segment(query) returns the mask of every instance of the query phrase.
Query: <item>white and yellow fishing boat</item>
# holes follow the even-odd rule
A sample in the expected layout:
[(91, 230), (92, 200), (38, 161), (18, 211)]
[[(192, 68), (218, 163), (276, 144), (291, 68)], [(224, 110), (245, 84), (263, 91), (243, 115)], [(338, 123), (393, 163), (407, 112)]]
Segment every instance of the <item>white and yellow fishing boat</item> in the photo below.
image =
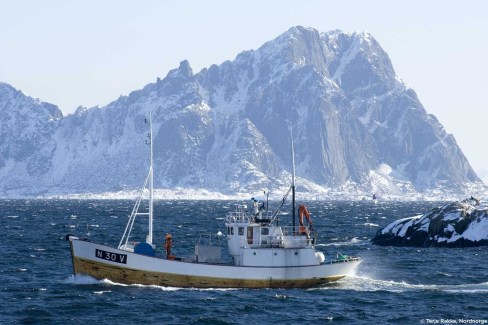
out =
[[(236, 211), (229, 213), (225, 219), (228, 251), (232, 259), (232, 263), (222, 263), (222, 246), (197, 241), (193, 254), (187, 258), (177, 258), (171, 254), (171, 236), (167, 234), (165, 246), (166, 253), (157, 254), (153, 242), (153, 157), (151, 116), (149, 120), (150, 130), (150, 165), (148, 175), (131, 214), (121, 240), (116, 248), (91, 242), (71, 235), (66, 235), (70, 243), (74, 275), (90, 275), (97, 279), (108, 279), (117, 283), (204, 288), (276, 288), (311, 287), (336, 281), (352, 273), (361, 262), (360, 258), (341, 255), (337, 258), (326, 260), (324, 254), (316, 250), (317, 235), (312, 229), (308, 211), (302, 205), (299, 210), (299, 225), (295, 226), (295, 178), (293, 148), (292, 143), (292, 184), (278, 208), (272, 213), (266, 208), (255, 201), (252, 213), (247, 215), (244, 205), (237, 205)], [(137, 216), (147, 216), (149, 220), (148, 233), (145, 242), (133, 243), (128, 240), (135, 220)], [(290, 192), (292, 193), (292, 226), (279, 226), (277, 220), (278, 212)], [(147, 212), (138, 212), (146, 189), (149, 189), (149, 207)], [(309, 222), (308, 226), (304, 226), (304, 215)]]

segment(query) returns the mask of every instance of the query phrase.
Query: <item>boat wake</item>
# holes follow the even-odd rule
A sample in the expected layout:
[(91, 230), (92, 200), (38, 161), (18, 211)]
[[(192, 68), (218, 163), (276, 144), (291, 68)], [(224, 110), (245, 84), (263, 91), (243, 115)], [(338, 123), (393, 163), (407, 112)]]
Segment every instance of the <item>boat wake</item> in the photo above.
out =
[[(87, 275), (70, 275), (64, 282), (69, 284), (82, 285), (91, 285), (98, 284), (110, 286), (132, 287), (153, 288), (159, 289), (165, 291), (175, 291), (183, 288), (176, 288), (160, 286), (152, 285), (130, 284), (130, 285), (114, 282), (107, 279), (99, 280)], [(102, 292), (108, 292), (107, 290)], [(103, 291), (98, 291), (101, 292)]]
[[(462, 293), (466, 294), (483, 293), (488, 293), (488, 282), (474, 284), (444, 285), (422, 284), (410, 284), (404, 281), (398, 282), (398, 281), (374, 279), (364, 276), (350, 276), (334, 284), (318, 288), (312, 288), (307, 290), (348, 290), (364, 292), (371, 292), (382, 291), (396, 293), (401, 293), (411, 291), (430, 291), (450, 293)], [(123, 284), (111, 281), (107, 279), (102, 280), (98, 280), (89, 276), (81, 275), (74, 276), (72, 275), (65, 280), (65, 283), (80, 285), (85, 285), (102, 284), (112, 286), (155, 289), (163, 291), (177, 291), (181, 290), (194, 291), (227, 291), (240, 290), (233, 288), (185, 288), (161, 286), (155, 285), (129, 284)], [(98, 291), (95, 293), (103, 293), (111, 291)]]
[(153, 285), (133, 284), (125, 284), (114, 282), (108, 279), (104, 279), (100, 281), (100, 282), (104, 284), (113, 286), (130, 287), (147, 288), (156, 289), (164, 291), (175, 291), (183, 289), (183, 288), (174, 287), (170, 287)]
[(373, 279), (365, 276), (350, 276), (340, 281), (334, 286), (321, 287), (320, 290), (340, 289), (367, 292), (381, 291), (394, 292), (423, 291), (433, 291), (449, 293), (488, 293), (488, 282), (486, 282), (475, 284), (458, 284), (446, 285), (424, 284), (410, 284), (404, 281), (398, 282), (399, 281)]
[(153, 285), (133, 284), (125, 284), (114, 282), (110, 280), (106, 279), (104, 279), (99, 281), (99, 283), (116, 286), (127, 287), (147, 288), (151, 289), (155, 289), (165, 291), (177, 291), (181, 290), (194, 291), (226, 291), (237, 290), (239, 289), (231, 288), (191, 288), (173, 287)]

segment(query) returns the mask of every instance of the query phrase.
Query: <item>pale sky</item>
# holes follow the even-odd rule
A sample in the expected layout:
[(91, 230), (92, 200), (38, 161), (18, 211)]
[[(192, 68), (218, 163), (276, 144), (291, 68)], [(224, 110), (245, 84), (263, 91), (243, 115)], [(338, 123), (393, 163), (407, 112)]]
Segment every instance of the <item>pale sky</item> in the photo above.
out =
[(397, 73), (409, 87), (415, 90), (427, 111), (437, 117), (449, 133), (453, 134), (473, 167), (482, 176), (480, 171), (485, 170), (488, 184), (488, 157), (486, 127), (488, 120), (488, 1), (411, 1), (283, 0), (257, 0), (235, 1), (192, 0), (184, 1), (144, 0), (140, 1), (110, 0), (99, 1), (87, 0), (26, 0), (8, 1), (0, 0), (0, 81), (6, 82), (30, 96), (58, 105), (65, 114), (73, 112), (78, 106), (102, 106), (167, 74), (170, 69), (176, 68), (181, 60), (188, 59), (195, 73), (212, 64), (234, 59), (236, 55), (244, 50), (254, 49), (296, 25), (310, 26), (322, 32), (337, 29), (347, 32), (368, 31), (377, 39), (390, 58)]

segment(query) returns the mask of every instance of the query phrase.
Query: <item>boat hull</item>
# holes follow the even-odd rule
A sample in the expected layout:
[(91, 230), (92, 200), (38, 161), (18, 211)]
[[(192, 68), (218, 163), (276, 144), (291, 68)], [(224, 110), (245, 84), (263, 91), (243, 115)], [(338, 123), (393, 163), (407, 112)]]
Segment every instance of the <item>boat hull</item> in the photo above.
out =
[(361, 260), (354, 260), (337, 263), (295, 267), (247, 267), (218, 264), (194, 263), (167, 260), (128, 252), (110, 247), (76, 239), (70, 239), (74, 275), (82, 274), (91, 276), (97, 279), (108, 279), (114, 282), (126, 284), (136, 284), (181, 287), (210, 288), (302, 288), (316, 286), (336, 281), (353, 272), (354, 268), (359, 264)]

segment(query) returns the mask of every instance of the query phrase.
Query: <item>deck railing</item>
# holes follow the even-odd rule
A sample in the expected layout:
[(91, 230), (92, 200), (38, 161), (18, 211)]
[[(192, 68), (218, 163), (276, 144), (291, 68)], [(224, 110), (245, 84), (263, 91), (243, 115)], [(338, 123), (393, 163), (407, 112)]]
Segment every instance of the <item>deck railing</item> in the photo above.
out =
[(226, 222), (229, 223), (249, 223), (251, 219), (244, 212), (238, 211), (234, 211), (236, 212), (229, 212), (226, 217)]

